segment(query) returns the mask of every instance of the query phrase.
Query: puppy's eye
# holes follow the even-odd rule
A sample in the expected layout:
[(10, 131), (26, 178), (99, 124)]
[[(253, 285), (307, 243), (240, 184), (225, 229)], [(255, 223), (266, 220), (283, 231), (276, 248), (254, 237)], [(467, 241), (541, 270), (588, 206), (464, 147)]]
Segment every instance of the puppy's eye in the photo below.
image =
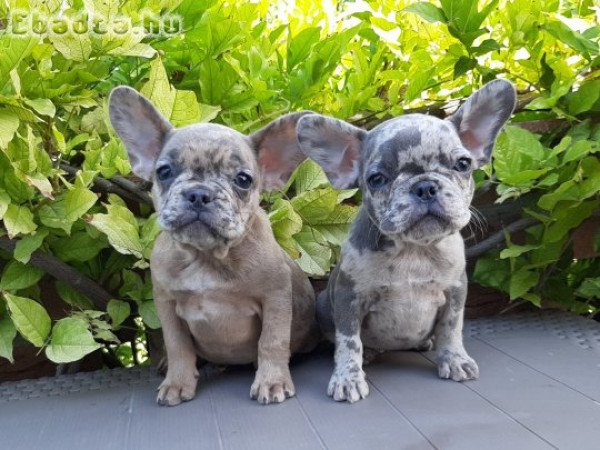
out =
[(234, 182), (238, 187), (242, 189), (246, 189), (250, 188), (251, 185), (253, 180), (251, 176), (246, 173), (242, 172), (241, 172), (236, 175)]
[(454, 170), (461, 172), (467, 172), (471, 167), (472, 163), (471, 159), (464, 157), (458, 159), (454, 167)]
[(372, 189), (378, 189), (384, 186), (388, 183), (388, 178), (384, 175), (380, 173), (376, 173), (368, 177), (367, 181), (369, 185)]
[(172, 172), (171, 168), (170, 166), (165, 164), (166, 165), (159, 166), (156, 170), (156, 175), (158, 179), (159, 180), (163, 181), (167, 179), (171, 176)]

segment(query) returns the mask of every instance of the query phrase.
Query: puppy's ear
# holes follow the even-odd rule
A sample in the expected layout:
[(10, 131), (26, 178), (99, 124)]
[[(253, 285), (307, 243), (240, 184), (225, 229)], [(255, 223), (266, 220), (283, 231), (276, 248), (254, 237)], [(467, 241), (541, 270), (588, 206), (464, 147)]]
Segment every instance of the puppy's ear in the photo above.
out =
[(334, 188), (343, 189), (356, 186), (359, 174), (359, 163), (362, 143), (368, 132), (337, 119), (316, 114), (310, 114), (301, 118), (297, 126), (298, 138), (302, 151), (321, 166), (326, 173)]
[(270, 191), (280, 188), (286, 183), (293, 171), (306, 157), (300, 149), (296, 133), (296, 125), (301, 117), (311, 113), (308, 111), (286, 114), (253, 134), (249, 136), (252, 144), (257, 154), (262, 176), (262, 191)]
[(112, 90), (109, 99), (109, 113), (111, 124), (127, 149), (133, 172), (146, 180), (151, 180), (155, 162), (159, 155), (167, 134), (173, 127), (146, 98), (130, 87), (120, 86)]
[(516, 105), (516, 92), (514, 86), (510, 82), (498, 79), (491, 82), (470, 96), (467, 100), (448, 120), (454, 125), (465, 148), (471, 151), (480, 166), (489, 162), (496, 137), (502, 127), (510, 117)]

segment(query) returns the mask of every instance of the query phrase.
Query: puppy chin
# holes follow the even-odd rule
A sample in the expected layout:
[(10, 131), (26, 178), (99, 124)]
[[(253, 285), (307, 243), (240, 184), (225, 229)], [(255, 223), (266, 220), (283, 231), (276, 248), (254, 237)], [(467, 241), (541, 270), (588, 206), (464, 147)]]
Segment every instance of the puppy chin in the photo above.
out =
[(457, 222), (455, 218), (451, 217), (442, 210), (417, 207), (409, 211), (405, 211), (395, 220), (386, 219), (381, 222), (380, 227), (381, 232), (391, 238), (397, 241), (401, 241), (410, 242), (415, 244), (426, 245), (430, 244), (452, 234), (460, 229), (464, 226)]
[(210, 216), (203, 217), (191, 212), (185, 212), (178, 216), (166, 218), (159, 214), (159, 223), (164, 231), (168, 232), (176, 241), (193, 247), (201, 251), (212, 252), (217, 258), (221, 259), (227, 256), (229, 248), (240, 240), (245, 234), (245, 227), (241, 224), (234, 224), (234, 226), (225, 227), (218, 225), (218, 219)]

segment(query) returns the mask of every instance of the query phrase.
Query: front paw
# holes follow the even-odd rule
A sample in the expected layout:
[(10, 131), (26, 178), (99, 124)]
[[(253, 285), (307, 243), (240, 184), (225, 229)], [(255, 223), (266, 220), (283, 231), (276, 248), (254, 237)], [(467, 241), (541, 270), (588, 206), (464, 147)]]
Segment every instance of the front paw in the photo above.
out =
[(255, 378), (250, 390), (250, 397), (265, 405), (271, 403), (280, 403), (289, 398), (295, 396), (295, 389), (288, 367), (284, 369), (274, 370), (264, 370), (258, 369)]
[(463, 381), (473, 379), (477, 379), (479, 376), (479, 369), (477, 363), (463, 351), (464, 352), (457, 352), (448, 350), (444, 350), (439, 354), (437, 359), (438, 365), (438, 373), (440, 378), (447, 379), (451, 379), (455, 381)]
[(167, 376), (158, 388), (157, 403), (162, 406), (174, 406), (186, 401), (192, 400), (195, 396), (198, 377), (198, 371), (192, 371), (187, 374), (177, 374), (167, 373)]
[(332, 375), (328, 387), (327, 394), (336, 401), (346, 401), (353, 403), (368, 396), (369, 392), (369, 387), (363, 371), (357, 367), (349, 371), (342, 371), (336, 370)]

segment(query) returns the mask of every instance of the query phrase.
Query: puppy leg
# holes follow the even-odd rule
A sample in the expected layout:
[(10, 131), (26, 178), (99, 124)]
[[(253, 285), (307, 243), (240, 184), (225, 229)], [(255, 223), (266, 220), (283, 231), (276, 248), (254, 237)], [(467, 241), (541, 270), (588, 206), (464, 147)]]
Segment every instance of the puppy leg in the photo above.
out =
[(295, 389), (289, 369), (291, 328), (292, 320), (292, 294), (291, 281), (279, 290), (269, 293), (263, 304), (262, 330), (258, 345), (258, 366), (253, 383), (250, 390), (250, 396), (261, 404), (278, 403), (282, 402), (286, 399), (295, 395)]
[(467, 353), (464, 347), (462, 334), (464, 309), (467, 292), (467, 279), (464, 273), (460, 280), (461, 285), (450, 289), (445, 293), (447, 300), (438, 320), (435, 331), (436, 337), (438, 371), (440, 378), (451, 379), (457, 381), (479, 378), (479, 370), (477, 364)]
[(337, 401), (346, 401), (353, 403), (369, 395), (369, 388), (363, 369), (363, 346), (360, 336), (361, 327), (365, 309), (361, 305), (366, 304), (364, 300), (358, 298), (350, 284), (344, 283), (345, 275), (341, 272), (336, 281), (335, 292), (336, 296), (333, 310), (333, 314), (336, 327), (335, 340), (335, 367), (328, 386), (327, 394)]
[(191, 400), (195, 395), (197, 382), (199, 374), (196, 368), (196, 355), (191, 336), (186, 324), (176, 315), (175, 302), (167, 300), (156, 300), (156, 307), (162, 327), (168, 362), (167, 373), (165, 378), (158, 389), (157, 403), (161, 405), (174, 406), (182, 402)]

